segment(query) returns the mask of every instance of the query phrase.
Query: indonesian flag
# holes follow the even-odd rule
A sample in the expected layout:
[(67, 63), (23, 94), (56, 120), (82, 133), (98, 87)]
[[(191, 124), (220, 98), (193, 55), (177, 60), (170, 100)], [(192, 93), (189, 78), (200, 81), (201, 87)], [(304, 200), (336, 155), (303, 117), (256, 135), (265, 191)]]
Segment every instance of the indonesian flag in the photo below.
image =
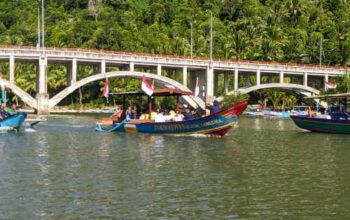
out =
[(152, 96), (154, 90), (153, 90), (152, 86), (148, 83), (146, 78), (144, 74), (142, 77), (142, 83), (141, 88), (148, 96)]
[(337, 85), (336, 83), (329, 82), (325, 82), (325, 85), (326, 89), (336, 89)]
[(197, 97), (199, 94), (199, 79), (197, 76), (196, 80), (196, 84), (195, 88), (194, 97)]
[(108, 79), (106, 79), (105, 82), (103, 89), (103, 96), (106, 98), (108, 98), (109, 94), (109, 90)]

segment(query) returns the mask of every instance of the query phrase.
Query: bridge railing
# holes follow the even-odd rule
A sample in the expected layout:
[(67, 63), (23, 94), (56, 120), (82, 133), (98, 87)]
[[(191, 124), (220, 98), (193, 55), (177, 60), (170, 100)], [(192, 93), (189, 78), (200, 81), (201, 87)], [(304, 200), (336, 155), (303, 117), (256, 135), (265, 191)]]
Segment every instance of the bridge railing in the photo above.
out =
[[(96, 56), (111, 55), (125, 56), (125, 58), (136, 57), (146, 59), (169, 59), (169, 61), (185, 61), (188, 63), (201, 63), (201, 65), (208, 65), (210, 59), (206, 57), (193, 57), (183, 56), (168, 54), (155, 54), (139, 52), (121, 51), (115, 51), (94, 49), (76, 48), (66, 48), (46, 47), (42, 50), (40, 48), (32, 46), (22, 46), (4, 45), (0, 45), (0, 49), (9, 49), (13, 51), (18, 50), (24, 50), (27, 52), (38, 53), (38, 51), (43, 51), (58, 55), (63, 52), (66, 53), (72, 53), (75, 55), (82, 55), (87, 56), (88, 54), (93, 55), (88, 57)], [(328, 70), (343, 71), (350, 70), (350, 67), (346, 66), (335, 66), (323, 65), (321, 66), (313, 64), (291, 63), (282, 63), (274, 61), (264, 61), (242, 60), (238, 59), (218, 58), (214, 58), (213, 61), (219, 65), (228, 63), (233, 64), (240, 64), (264, 66), (264, 65), (273, 66), (285, 67), (300, 68), (319, 70)], [(77, 52), (76, 54), (73, 53)]]

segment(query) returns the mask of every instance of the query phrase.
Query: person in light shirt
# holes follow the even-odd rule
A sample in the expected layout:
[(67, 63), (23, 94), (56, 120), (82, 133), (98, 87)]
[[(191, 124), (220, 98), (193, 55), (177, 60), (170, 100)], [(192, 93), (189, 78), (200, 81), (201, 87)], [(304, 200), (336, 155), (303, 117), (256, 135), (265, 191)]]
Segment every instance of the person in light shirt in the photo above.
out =
[(163, 110), (159, 110), (159, 111), (155, 119), (155, 122), (165, 122), (166, 121), (166, 117), (164, 115), (164, 111)]

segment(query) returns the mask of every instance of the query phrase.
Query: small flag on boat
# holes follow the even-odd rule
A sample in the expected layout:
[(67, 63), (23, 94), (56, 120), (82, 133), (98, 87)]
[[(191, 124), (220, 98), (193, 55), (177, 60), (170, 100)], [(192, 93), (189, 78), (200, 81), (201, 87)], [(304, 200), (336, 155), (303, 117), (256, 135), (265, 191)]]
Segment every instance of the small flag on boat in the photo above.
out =
[(197, 76), (196, 80), (196, 84), (195, 88), (194, 97), (197, 97), (199, 94), (199, 79)]
[(144, 74), (142, 77), (142, 83), (141, 88), (148, 96), (152, 96), (154, 90), (153, 90), (152, 86), (148, 83), (146, 78)]
[(326, 89), (336, 89), (337, 85), (336, 83), (328, 82), (326, 80), (325, 85)]
[(108, 79), (106, 79), (105, 82), (103, 89), (103, 96), (106, 98), (108, 98), (109, 94), (109, 90)]

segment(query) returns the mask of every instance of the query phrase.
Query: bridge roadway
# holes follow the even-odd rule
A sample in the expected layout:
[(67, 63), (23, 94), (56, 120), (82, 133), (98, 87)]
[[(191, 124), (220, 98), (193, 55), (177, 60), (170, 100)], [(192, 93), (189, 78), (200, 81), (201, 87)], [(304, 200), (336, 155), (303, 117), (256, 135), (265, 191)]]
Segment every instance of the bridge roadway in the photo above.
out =
[[(279, 88), (294, 89), (312, 94), (319, 92), (315, 88), (311, 88), (308, 84), (308, 76), (315, 76), (322, 77), (324, 82), (328, 81), (329, 77), (335, 77), (340, 76), (350, 70), (350, 67), (308, 65), (302, 64), (251, 61), (220, 59), (213, 59), (212, 61), (207, 58), (197, 57), (192, 59), (188, 57), (139, 53), (84, 49), (66, 48), (46, 48), (42, 49), (28, 46), (0, 46), (0, 62), (9, 62), (8, 79), (6, 85), (14, 91), (28, 104), (42, 113), (46, 113), (63, 98), (68, 95), (76, 89), (90, 82), (89, 80), (81, 81), (77, 82), (78, 65), (83, 64), (97, 65), (99, 77), (95, 77), (94, 80), (100, 80), (101, 76), (105, 76), (107, 68), (113, 66), (117, 66), (129, 72), (126, 74), (110, 74), (116, 77), (134, 77), (138, 78), (140, 74), (134, 74), (136, 68), (154, 68), (159, 80), (164, 86), (168, 84), (180, 88), (175, 80), (167, 80), (162, 76), (163, 70), (170, 69), (179, 69), (182, 73), (182, 88), (189, 87), (193, 90), (196, 79), (194, 78), (199, 77), (201, 84), (201, 98), (210, 100), (214, 97), (218, 82), (217, 77), (218, 74), (224, 72), (224, 91), (228, 91), (228, 76), (230, 73), (233, 77), (233, 87), (231, 92), (240, 91), (244, 93), (263, 88)], [(37, 73), (38, 80), (37, 96), (33, 98), (15, 85), (15, 62), (26, 62), (38, 64)], [(47, 90), (47, 64), (58, 63), (67, 65), (68, 86), (59, 95), (60, 98), (54, 97), (50, 100)], [(255, 76), (256, 82), (251, 89), (239, 87), (239, 75), (252, 72)], [(275, 75), (277, 74), (279, 78), (279, 83), (273, 83), (265, 84), (261, 83), (261, 74)], [(285, 75), (298, 76), (303, 78), (303, 82), (301, 85), (284, 83)], [(194, 100), (198, 105), (203, 105), (203, 102)]]

